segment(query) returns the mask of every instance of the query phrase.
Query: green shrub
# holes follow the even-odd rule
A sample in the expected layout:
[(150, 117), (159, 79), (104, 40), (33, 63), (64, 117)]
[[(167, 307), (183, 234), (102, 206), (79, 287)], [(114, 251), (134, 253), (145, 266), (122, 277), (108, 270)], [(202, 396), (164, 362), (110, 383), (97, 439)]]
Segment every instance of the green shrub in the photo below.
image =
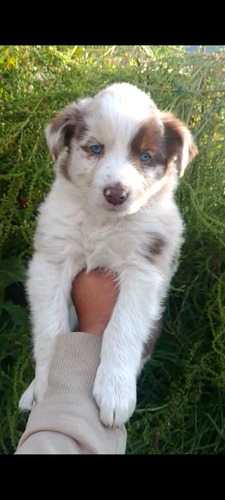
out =
[(137, 410), (128, 425), (128, 440), (127, 453), (225, 453), (224, 427), (225, 385), (225, 299), (224, 233), (225, 181), (224, 167), (225, 53), (222, 49), (216, 53), (188, 52), (182, 47), (151, 47), (129, 46), (118, 47), (18, 46), (2, 46), (0, 50), (0, 70), (2, 85), (0, 92), (0, 156), (1, 160), (0, 187), (2, 216), (1, 229), (1, 287), (0, 291), (1, 309), (1, 368), (0, 376), (1, 418), (0, 445), (2, 453), (12, 453), (24, 428), (26, 419), (18, 410), (18, 399), (33, 376), (29, 320), (23, 284), (27, 262), (32, 252), (32, 242), (38, 205), (48, 191), (53, 177), (52, 164), (43, 133), (45, 124), (66, 104), (75, 99), (94, 94), (109, 83), (127, 81), (136, 85), (151, 95), (161, 109), (171, 110), (191, 128), (199, 147), (199, 154), (181, 181), (177, 194), (177, 201), (186, 223), (186, 233), (179, 270), (174, 278), (165, 313), (163, 334), (157, 345), (152, 362), (147, 365), (139, 381)]

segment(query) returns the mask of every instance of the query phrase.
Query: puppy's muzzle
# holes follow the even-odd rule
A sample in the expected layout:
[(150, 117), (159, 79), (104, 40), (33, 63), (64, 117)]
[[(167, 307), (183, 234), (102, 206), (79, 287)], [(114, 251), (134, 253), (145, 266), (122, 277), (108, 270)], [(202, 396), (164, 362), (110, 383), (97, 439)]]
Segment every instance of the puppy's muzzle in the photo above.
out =
[(119, 205), (125, 202), (129, 194), (129, 193), (120, 183), (114, 184), (116, 185), (106, 187), (103, 191), (105, 199), (107, 200), (107, 202), (113, 205)]

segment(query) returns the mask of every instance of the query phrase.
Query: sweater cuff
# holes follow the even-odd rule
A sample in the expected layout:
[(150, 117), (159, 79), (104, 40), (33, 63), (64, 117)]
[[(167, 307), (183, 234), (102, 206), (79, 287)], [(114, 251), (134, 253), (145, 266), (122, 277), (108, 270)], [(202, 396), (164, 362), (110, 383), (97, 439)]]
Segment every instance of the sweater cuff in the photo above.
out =
[(50, 366), (48, 382), (48, 387), (44, 399), (48, 399), (57, 395), (80, 394), (84, 396), (92, 397), (92, 391), (96, 373), (100, 359), (100, 352), (102, 339), (96, 336), (87, 333), (79, 332), (70, 332), (56, 337), (55, 349)]

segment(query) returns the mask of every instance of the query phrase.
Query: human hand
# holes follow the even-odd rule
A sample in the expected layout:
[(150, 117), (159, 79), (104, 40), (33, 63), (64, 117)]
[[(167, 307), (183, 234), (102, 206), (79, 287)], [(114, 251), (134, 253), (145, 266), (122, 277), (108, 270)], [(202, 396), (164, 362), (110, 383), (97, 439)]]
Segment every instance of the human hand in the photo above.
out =
[(88, 333), (101, 337), (103, 334), (109, 321), (118, 296), (119, 290), (113, 273), (103, 269), (96, 269), (88, 273), (81, 271), (73, 281), (71, 294), (78, 318), (79, 326), (79, 330)]

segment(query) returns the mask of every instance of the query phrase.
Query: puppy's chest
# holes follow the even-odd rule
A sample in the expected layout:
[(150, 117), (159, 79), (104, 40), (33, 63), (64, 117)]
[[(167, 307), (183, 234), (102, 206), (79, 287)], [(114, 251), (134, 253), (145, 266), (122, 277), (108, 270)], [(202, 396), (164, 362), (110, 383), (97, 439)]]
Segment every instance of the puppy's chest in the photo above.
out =
[(80, 267), (85, 267), (89, 270), (98, 267), (105, 267), (116, 268), (129, 262), (139, 251), (144, 243), (146, 236), (142, 229), (141, 231), (140, 225), (131, 220), (117, 219), (119, 220), (109, 220), (99, 217), (90, 216), (81, 210), (75, 217), (69, 215), (62, 217), (50, 216), (40, 218), (37, 230), (35, 236), (35, 250), (43, 252), (50, 261), (61, 264), (69, 259), (77, 262)]
[(37, 230), (35, 237), (35, 250), (44, 253), (47, 259), (55, 264), (62, 265), (67, 261), (74, 263), (78, 269), (87, 268), (89, 271), (98, 267), (103, 267), (111, 269), (118, 273), (123, 271), (124, 267), (132, 265), (137, 267), (148, 261), (151, 252), (152, 259), (161, 260), (160, 253), (161, 238), (159, 234), (163, 235), (164, 242), (165, 244), (165, 224), (163, 224), (157, 219), (153, 217), (144, 216), (144, 214), (135, 214), (128, 217), (122, 217), (117, 219), (109, 218), (88, 214), (83, 209), (74, 213), (69, 213), (57, 215), (52, 211), (49, 215), (49, 211), (40, 217)]
[(91, 221), (87, 220), (81, 225), (82, 241), (82, 248), (86, 266), (88, 270), (98, 267), (109, 267), (115, 270), (128, 263), (138, 255), (141, 248), (144, 243), (145, 237), (144, 235), (140, 236), (138, 228), (131, 227), (130, 223), (124, 223), (124, 221), (115, 221), (111, 223), (105, 222), (107, 223), (95, 224), (91, 223)]

